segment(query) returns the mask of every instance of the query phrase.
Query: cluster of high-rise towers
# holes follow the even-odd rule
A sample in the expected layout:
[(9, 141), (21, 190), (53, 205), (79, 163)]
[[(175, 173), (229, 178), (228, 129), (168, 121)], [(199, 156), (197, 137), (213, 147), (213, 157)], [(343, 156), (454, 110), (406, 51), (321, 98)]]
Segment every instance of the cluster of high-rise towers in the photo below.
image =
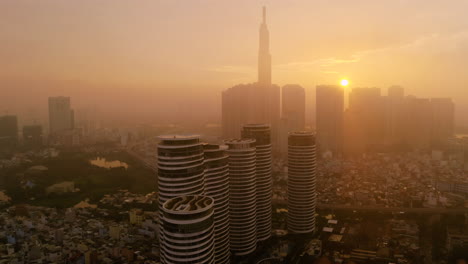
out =
[[(161, 136), (158, 148), (158, 163), (159, 205), (161, 213), (160, 229), (161, 257), (163, 263), (229, 263), (232, 255), (243, 256), (253, 253), (257, 249), (257, 244), (270, 238), (272, 225), (272, 153), (287, 156), (288, 170), (287, 196), (288, 206), (287, 228), (289, 232), (298, 234), (314, 232), (315, 225), (316, 192), (315, 188), (316, 146), (323, 153), (341, 154), (347, 151), (354, 153), (365, 150), (379, 143), (396, 144), (407, 141), (413, 144), (426, 144), (432, 139), (445, 139), (453, 134), (453, 104), (450, 99), (436, 99), (428, 100), (405, 96), (401, 87), (390, 87), (388, 97), (382, 97), (378, 88), (358, 88), (351, 91), (349, 108), (344, 111), (344, 89), (338, 86), (317, 86), (316, 122), (317, 138), (310, 132), (305, 131), (305, 90), (297, 85), (286, 85), (281, 88), (271, 83), (271, 56), (269, 50), (269, 34), (266, 22), (266, 11), (263, 7), (263, 18), (260, 28), (260, 39), (258, 62), (258, 79), (257, 83), (237, 85), (224, 91), (222, 95), (222, 133), (225, 140), (223, 145), (204, 144), (198, 136)], [(418, 135), (415, 131), (431, 131), (428, 138)], [(349, 138), (348, 143), (344, 142), (344, 137)]]
[[(364, 153), (368, 151), (393, 150), (424, 149), (443, 144), (454, 135), (455, 113), (455, 107), (451, 98), (421, 98), (405, 95), (404, 88), (397, 86), (389, 87), (387, 95), (382, 95), (380, 88), (354, 88), (349, 91), (347, 108), (345, 108), (345, 92), (344, 87), (335, 85), (318, 85), (316, 89), (316, 130), (319, 153), (331, 153), (335, 155), (354, 155)], [(266, 23), (265, 8), (263, 14), (263, 20), (260, 27), (260, 39), (258, 61), (258, 81), (250, 84), (241, 84), (230, 88), (222, 92), (222, 134), (224, 138), (240, 137), (239, 128), (248, 123), (271, 123), (273, 148), (274, 153), (285, 156), (287, 152), (287, 134), (292, 131), (304, 130), (305, 126), (305, 89), (297, 85), (286, 85), (282, 87), (272, 84), (271, 77), (271, 56), (269, 50), (269, 33)]]
[(447, 144), (454, 135), (455, 129), (455, 107), (451, 98), (420, 98), (413, 96), (405, 96), (404, 89), (398, 86), (389, 87), (386, 95), (382, 95), (380, 88), (354, 88), (349, 92), (347, 109), (345, 109), (345, 92), (343, 87), (332, 85), (318, 85), (316, 91), (316, 127), (318, 147), (322, 153), (342, 154), (350, 156), (372, 151), (403, 151), (415, 149), (427, 149), (436, 148)]
[[(257, 249), (257, 244), (270, 238), (272, 229), (272, 150), (270, 125), (265, 124), (248, 124), (243, 126), (240, 138), (225, 140), (223, 145), (201, 143), (199, 136), (187, 136), (175, 135), (161, 136), (158, 148), (158, 172), (159, 206), (161, 214), (160, 237), (161, 257), (162, 263), (230, 263), (232, 253), (236, 256), (244, 256), (252, 253)], [(288, 230), (293, 233), (312, 233), (315, 229), (315, 136), (309, 132), (294, 132), (289, 135), (288, 143), (289, 147), (288, 212)]]
[[(263, 9), (263, 20), (260, 29), (259, 75), (257, 84), (235, 87), (223, 94), (223, 123), (228, 118), (227, 128), (229, 132), (222, 145), (201, 143), (199, 136), (185, 136), (177, 135), (161, 136), (158, 148), (158, 179), (159, 191), (161, 259), (163, 263), (229, 263), (232, 255), (241, 257), (253, 253), (257, 248), (257, 244), (270, 238), (272, 230), (272, 163), (273, 149), (278, 143), (278, 123), (274, 123), (279, 114), (279, 87), (271, 85), (271, 67), (265, 9)], [(289, 116), (296, 129), (302, 131), (289, 133), (287, 142), (283, 142), (287, 147), (289, 169), (288, 190), (288, 228), (291, 233), (312, 233), (315, 229), (315, 136), (310, 132), (304, 132), (304, 117), (297, 114), (294, 99), (304, 100), (304, 91), (300, 86), (290, 85), (283, 89), (288, 107), (284, 110)], [(248, 89), (248, 97), (237, 97), (236, 93)], [(233, 109), (225, 109), (226, 104), (232, 104)], [(224, 116), (230, 110), (237, 112)], [(305, 106), (299, 106), (300, 110), (305, 111)]]
[(258, 68), (258, 81), (254, 83), (237, 85), (222, 92), (222, 134), (223, 138), (237, 138), (241, 136), (239, 128), (244, 124), (254, 123), (267, 124), (271, 125), (273, 149), (275, 154), (281, 153), (286, 155), (287, 147), (287, 133), (291, 131), (303, 130), (305, 127), (305, 89), (297, 85), (286, 85), (282, 87), (272, 84), (271, 75), (271, 57), (269, 49), (269, 33), (266, 22), (266, 11), (263, 7), (263, 19), (260, 26), (259, 37)]
[[(266, 24), (266, 12), (263, 8), (263, 21), (260, 28), (259, 73), (257, 84), (242, 86), (236, 86), (223, 94), (223, 119), (225, 141), (223, 145), (204, 144), (198, 136), (161, 136), (158, 148), (158, 164), (159, 204), (161, 215), (160, 238), (162, 263), (229, 263), (232, 256), (244, 256), (252, 253), (257, 249), (257, 244), (270, 238), (272, 229), (272, 163), (273, 147), (278, 147), (279, 87), (271, 85), (271, 60), (269, 52), (269, 36)], [(289, 207), (289, 231), (295, 233), (309, 233), (315, 230), (315, 137), (309, 132), (296, 132), (289, 135), (290, 178), (288, 183), (289, 197), (292, 203)], [(303, 88), (289, 85), (285, 90), (291, 98), (304, 96)], [(304, 122), (303, 117), (297, 119), (293, 109), (285, 109), (296, 123)], [(303, 130), (303, 125), (296, 125), (298, 130)]]

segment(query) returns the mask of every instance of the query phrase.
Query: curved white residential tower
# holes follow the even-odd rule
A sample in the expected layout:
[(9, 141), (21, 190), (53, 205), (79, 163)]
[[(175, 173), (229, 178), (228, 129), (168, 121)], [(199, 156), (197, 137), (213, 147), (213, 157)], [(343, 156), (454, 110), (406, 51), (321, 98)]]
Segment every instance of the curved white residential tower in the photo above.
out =
[(169, 264), (184, 264), (188, 263), (207, 264), (216, 264), (214, 256), (214, 235), (213, 212), (214, 201), (211, 197), (203, 196), (190, 196), (182, 196), (170, 199), (165, 202), (162, 207), (162, 214), (161, 225), (165, 240), (161, 247), (161, 257), (162, 263)]
[(269, 124), (247, 124), (249, 125), (244, 125), (241, 134), (243, 138), (250, 138), (255, 139), (256, 153), (256, 185), (257, 191), (256, 195), (257, 205), (257, 240), (262, 241), (270, 238), (272, 225), (272, 155), (271, 134), (271, 130)]
[(160, 142), (158, 145), (158, 179), (159, 201), (160, 208), (166, 200), (183, 195), (195, 195), (204, 193), (204, 167), (203, 162), (204, 158), (203, 145), (200, 143), (199, 136), (195, 135), (188, 136), (174, 135), (159, 136)]
[(230, 228), (229, 223), (229, 174), (228, 155), (226, 154), (227, 146), (223, 146), (208, 144), (204, 144), (205, 168), (205, 187), (206, 195), (212, 197), (214, 200), (214, 209), (215, 251), (215, 263), (220, 264), (226, 264), (230, 263), (230, 255), (229, 232)]
[(288, 232), (297, 234), (314, 232), (315, 228), (316, 187), (316, 151), (315, 136), (310, 132), (290, 132), (288, 139), (288, 226)]
[(234, 139), (225, 141), (225, 144), (228, 145), (229, 164), (230, 212), (230, 244), (231, 250), (235, 255), (240, 256), (249, 254), (255, 251), (257, 242), (256, 205), (256, 152), (254, 139)]

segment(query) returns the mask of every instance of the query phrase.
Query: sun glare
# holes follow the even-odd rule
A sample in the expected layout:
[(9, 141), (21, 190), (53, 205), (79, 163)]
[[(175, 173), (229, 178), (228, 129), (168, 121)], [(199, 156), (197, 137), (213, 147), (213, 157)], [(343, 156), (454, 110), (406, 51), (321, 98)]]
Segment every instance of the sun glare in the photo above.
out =
[(344, 79), (340, 81), (341, 86), (348, 86), (349, 82), (348, 80)]

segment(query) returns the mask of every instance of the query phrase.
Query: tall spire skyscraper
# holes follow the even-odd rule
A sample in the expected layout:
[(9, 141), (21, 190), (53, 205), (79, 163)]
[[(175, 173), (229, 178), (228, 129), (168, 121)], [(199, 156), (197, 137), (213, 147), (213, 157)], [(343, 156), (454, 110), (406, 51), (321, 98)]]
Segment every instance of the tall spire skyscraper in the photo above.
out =
[(266, 7), (263, 7), (263, 18), (262, 22), (260, 26), (259, 43), (258, 66), (258, 83), (262, 85), (271, 86), (271, 57), (269, 49), (269, 33), (266, 22)]
[(223, 92), (222, 97), (222, 116), (223, 138), (239, 138), (241, 129), (243, 125), (251, 123), (264, 124), (269, 124), (271, 127), (271, 140), (273, 152), (277, 153), (278, 147), (278, 131), (280, 116), (280, 87), (272, 84), (271, 75), (271, 57), (269, 47), (269, 32), (266, 23), (266, 8), (263, 6), (263, 18), (260, 26), (259, 37), (258, 70), (258, 78), (257, 82), (250, 84), (234, 86)]

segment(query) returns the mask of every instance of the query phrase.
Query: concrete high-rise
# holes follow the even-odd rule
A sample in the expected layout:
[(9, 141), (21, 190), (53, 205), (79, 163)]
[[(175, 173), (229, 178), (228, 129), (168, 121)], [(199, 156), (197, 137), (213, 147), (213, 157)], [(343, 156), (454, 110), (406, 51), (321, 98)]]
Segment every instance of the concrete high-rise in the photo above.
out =
[(253, 97), (252, 92), (255, 87), (252, 83), (247, 85), (238, 85), (228, 89), (222, 92), (222, 134), (223, 138), (240, 138), (240, 131), (243, 125), (249, 123), (249, 121), (254, 119), (252, 106), (253, 104)]
[(11, 148), (16, 146), (18, 142), (18, 121), (17, 116), (10, 115), (6, 115), (4, 116), (0, 116), (0, 147), (7, 148)]
[[(382, 145), (384, 141), (385, 117), (385, 104), (379, 88), (353, 88), (349, 96), (349, 107), (347, 111), (347, 115), (352, 117), (354, 128), (353, 135), (347, 132), (344, 138), (345, 152), (349, 154), (354, 154), (375, 149)], [(346, 126), (345, 130), (350, 128), (350, 126)]]
[(162, 207), (161, 230), (165, 240), (161, 245), (161, 261), (165, 264), (183, 264), (190, 263), (211, 264), (215, 263), (214, 245), (214, 223), (213, 219), (214, 209), (214, 200), (206, 196), (189, 195), (185, 196), (181, 196), (169, 199), (165, 202)]
[(393, 98), (403, 98), (405, 94), (404, 89), (403, 87), (399, 86), (392, 86), (388, 88), (387, 96)]
[(342, 87), (331, 85), (320, 85), (316, 87), (316, 127), (318, 148), (321, 153), (329, 151), (336, 155), (341, 153), (343, 145), (344, 99), (344, 91)]
[(74, 128), (74, 113), (71, 108), (70, 97), (48, 97), (49, 117), (49, 133), (54, 134), (61, 133), (70, 130)]
[(404, 91), (403, 87), (397, 86), (392, 86), (388, 88), (387, 96), (384, 99), (384, 121), (385, 125), (384, 134), (384, 143), (388, 146), (392, 146), (401, 145), (404, 141), (405, 121), (404, 121), (406, 117), (405, 112), (405, 104)]
[(299, 131), (304, 130), (305, 126), (305, 92), (304, 88), (298, 85), (286, 85), (282, 87), (282, 117), (289, 119), (289, 129), (292, 131)]
[(244, 126), (240, 136), (245, 139), (255, 139), (256, 155), (256, 187), (257, 235), (258, 241), (263, 241), (270, 238), (272, 225), (272, 156), (271, 133), (270, 126), (266, 124), (249, 124)]
[(229, 163), (230, 213), (230, 244), (231, 250), (235, 255), (240, 256), (246, 255), (255, 251), (257, 243), (257, 216), (256, 209), (257, 205), (256, 170), (256, 151), (254, 139), (233, 139), (224, 141), (228, 148)]
[(167, 200), (178, 196), (187, 195), (199, 195), (204, 194), (205, 190), (204, 173), (204, 155), (203, 146), (199, 139), (199, 136), (195, 135), (184, 136), (180, 135), (159, 136), (160, 142), (158, 145), (158, 180), (159, 202), (160, 209)]
[(430, 99), (424, 98), (419, 98), (408, 96), (405, 100), (405, 113), (406, 117), (405, 122), (405, 143), (409, 146), (414, 149), (426, 149), (430, 147), (431, 141), (432, 119), (431, 104)]
[(243, 125), (251, 123), (266, 123), (271, 125), (272, 133), (272, 141), (275, 145), (278, 137), (277, 132), (279, 126), (280, 114), (280, 87), (276, 85), (271, 85), (267, 88), (257, 83), (245, 84), (235, 86), (222, 92), (222, 134), (223, 138), (239, 138), (241, 129)]
[(288, 133), (294, 131), (299, 131), (304, 130), (305, 126), (305, 89), (298, 85), (286, 85), (282, 87), (282, 115), (280, 124), (279, 129), (279, 138), (280, 152), (283, 156), (287, 156), (287, 151), (288, 145), (287, 141), (288, 137)]
[(221, 145), (204, 144), (204, 151), (205, 177), (205, 185), (206, 195), (212, 197), (214, 200), (214, 225), (215, 257), (215, 263), (224, 264), (230, 263), (230, 251), (229, 236), (230, 224), (229, 205), (229, 172), (228, 155), (226, 154), (227, 146)]
[(293, 132), (289, 134), (288, 141), (288, 223), (288, 231), (291, 233), (301, 234), (302, 233), (310, 233), (315, 231), (316, 188), (316, 157), (315, 136), (310, 132)]
[(269, 48), (269, 33), (266, 22), (266, 7), (263, 7), (262, 12), (263, 10), (262, 22), (260, 26), (259, 37), (259, 42), (258, 65), (258, 82), (260, 85), (269, 86), (272, 84), (271, 79), (271, 56)]
[(271, 58), (269, 40), (269, 31), (266, 22), (266, 7), (262, 7), (262, 22), (260, 26), (259, 33), (258, 71), (258, 77), (257, 86), (254, 90), (254, 103), (253, 112), (255, 117), (253, 120), (249, 120), (249, 123), (268, 124), (271, 126), (271, 141), (276, 152), (279, 152), (279, 138), (280, 112), (280, 87), (276, 85), (272, 85), (271, 62)]
[(266, 9), (263, 7), (263, 19), (260, 26), (259, 37), (258, 68), (258, 79), (256, 83), (235, 86), (227, 90), (222, 93), (222, 114), (223, 138), (239, 138), (239, 133), (243, 125), (250, 123), (265, 123), (271, 125), (273, 146), (278, 150), (278, 133), (280, 118), (280, 87), (276, 85), (272, 85), (271, 78), (271, 57), (269, 47), (269, 34), (266, 22)]
[(453, 102), (451, 98), (431, 98), (432, 124), (432, 142), (437, 143), (445, 143), (449, 139), (454, 136), (455, 130), (455, 107)]

